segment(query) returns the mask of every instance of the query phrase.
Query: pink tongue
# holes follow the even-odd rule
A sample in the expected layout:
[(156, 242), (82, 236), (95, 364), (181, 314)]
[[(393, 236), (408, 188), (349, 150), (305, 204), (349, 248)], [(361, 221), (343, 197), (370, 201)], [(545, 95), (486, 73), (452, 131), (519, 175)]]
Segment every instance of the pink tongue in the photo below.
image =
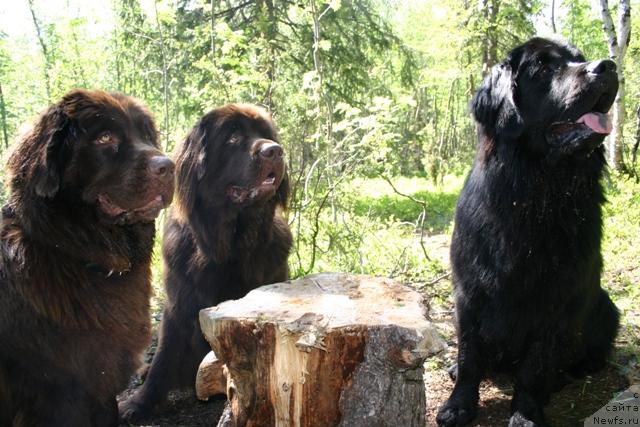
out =
[(575, 123), (583, 123), (595, 132), (602, 134), (610, 134), (612, 130), (612, 124), (609, 118), (606, 114), (592, 112), (584, 115), (579, 118)]

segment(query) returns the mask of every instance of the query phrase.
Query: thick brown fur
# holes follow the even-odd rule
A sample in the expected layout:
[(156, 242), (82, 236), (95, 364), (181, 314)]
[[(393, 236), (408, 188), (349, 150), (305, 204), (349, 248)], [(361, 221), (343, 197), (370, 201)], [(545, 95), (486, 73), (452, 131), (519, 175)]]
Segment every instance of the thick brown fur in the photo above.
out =
[[(281, 150), (273, 123), (265, 111), (255, 106), (233, 104), (211, 111), (199, 121), (178, 150), (176, 161), (177, 175), (177, 200), (164, 231), (163, 253), (165, 265), (165, 283), (168, 300), (164, 311), (158, 348), (144, 384), (130, 400), (121, 405), (121, 414), (126, 420), (137, 421), (149, 417), (172, 389), (188, 386), (193, 387), (198, 365), (210, 349), (202, 335), (198, 321), (199, 309), (216, 305), (225, 300), (241, 298), (251, 290), (265, 284), (286, 280), (288, 276), (287, 260), (291, 242), (291, 235), (286, 221), (280, 214), (286, 207), (288, 195), (288, 180)], [(262, 185), (272, 179), (274, 185)]]
[(127, 96), (96, 91), (77, 90), (69, 93), (40, 116), (32, 128), (16, 141), (7, 165), (10, 191), (8, 204), (4, 207), (0, 235), (0, 426), (117, 426), (116, 394), (123, 389), (140, 362), (141, 354), (150, 341), (149, 302), (150, 292), (150, 263), (155, 230), (153, 221), (159, 210), (171, 201), (173, 190), (173, 165), (158, 149), (156, 128), (150, 114), (140, 102)]

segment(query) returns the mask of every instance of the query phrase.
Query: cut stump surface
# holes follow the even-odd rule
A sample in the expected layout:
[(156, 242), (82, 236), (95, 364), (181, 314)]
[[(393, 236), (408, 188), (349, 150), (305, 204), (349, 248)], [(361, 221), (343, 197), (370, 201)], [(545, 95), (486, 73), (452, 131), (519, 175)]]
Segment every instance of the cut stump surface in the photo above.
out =
[[(227, 395), (229, 403), (219, 425), (230, 426), (425, 426), (426, 407), (423, 376), (425, 359), (430, 355), (443, 350), (444, 344), (427, 317), (423, 298), (418, 292), (391, 279), (335, 273), (323, 273), (297, 280), (265, 286), (251, 292), (239, 300), (226, 302), (200, 312), (200, 321), (203, 332), (220, 362), (225, 364)], [(206, 396), (208, 386), (206, 380), (200, 382), (198, 396)]]

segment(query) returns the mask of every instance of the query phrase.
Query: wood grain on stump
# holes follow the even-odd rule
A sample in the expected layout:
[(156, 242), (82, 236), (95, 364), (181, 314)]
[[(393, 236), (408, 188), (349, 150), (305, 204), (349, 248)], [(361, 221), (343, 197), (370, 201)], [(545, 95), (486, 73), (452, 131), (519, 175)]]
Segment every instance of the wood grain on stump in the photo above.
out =
[(200, 364), (198, 369), (195, 388), (198, 399), (206, 401), (212, 396), (222, 394), (226, 394), (226, 369), (223, 362), (218, 359), (213, 351), (210, 351), (205, 357)]
[[(265, 286), (251, 292), (240, 300), (224, 302), (218, 306), (200, 311), (200, 321), (203, 332), (220, 362), (225, 364), (227, 395), (229, 403), (219, 425), (230, 426), (424, 426), (426, 407), (422, 365), (429, 355), (442, 350), (444, 344), (427, 318), (422, 296), (417, 292), (390, 279), (334, 273), (311, 275), (302, 279)], [(198, 393), (201, 397), (207, 394), (207, 381), (201, 381)]]

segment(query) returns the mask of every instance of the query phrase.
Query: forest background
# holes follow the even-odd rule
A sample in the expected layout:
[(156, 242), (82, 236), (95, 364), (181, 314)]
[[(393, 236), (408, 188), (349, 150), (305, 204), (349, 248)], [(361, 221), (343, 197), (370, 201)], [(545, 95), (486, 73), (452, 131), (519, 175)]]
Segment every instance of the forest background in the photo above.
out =
[[(632, 381), (640, 384), (640, 255), (640, 167), (635, 160), (640, 136), (640, 37), (625, 37), (624, 27), (640, 29), (640, 14), (636, 13), (640, 1), (572, 0), (328, 0), (111, 0), (96, 2), (77, 0), (13, 0), (0, 3), (0, 151), (5, 152), (23, 125), (73, 87), (83, 87), (119, 91), (144, 99), (156, 116), (164, 149), (170, 153), (202, 114), (227, 102), (250, 102), (267, 106), (276, 121), (287, 156), (293, 191), (288, 213), (295, 243), (289, 262), (293, 278), (317, 271), (345, 271), (394, 277), (425, 292), (436, 311), (451, 312), (451, 288), (447, 253), (457, 195), (472, 161), (476, 144), (475, 127), (468, 110), (468, 102), (489, 68), (501, 60), (510, 49), (534, 35), (561, 37), (579, 47), (590, 60), (617, 55), (624, 65), (626, 114), (616, 133), (617, 157), (605, 182), (609, 201), (605, 207), (604, 282), (623, 313), (623, 326), (618, 342), (619, 353), (625, 355), (622, 368)], [(606, 4), (618, 39), (626, 52), (614, 51), (602, 9)], [(161, 263), (157, 254), (155, 265), (156, 307), (162, 306)]]

